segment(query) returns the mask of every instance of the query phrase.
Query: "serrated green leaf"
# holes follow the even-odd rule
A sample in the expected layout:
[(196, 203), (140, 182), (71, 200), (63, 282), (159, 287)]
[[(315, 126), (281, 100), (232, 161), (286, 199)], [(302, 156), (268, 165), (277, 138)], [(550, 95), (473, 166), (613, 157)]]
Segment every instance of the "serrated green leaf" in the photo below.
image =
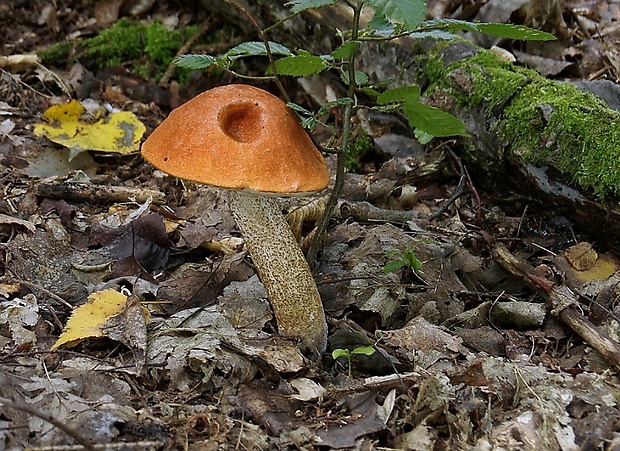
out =
[(348, 41), (343, 44), (331, 53), (331, 57), (338, 59), (343, 59), (351, 57), (355, 53), (359, 47), (361, 43), (360, 41)]
[[(247, 41), (249, 42), (244, 42), (228, 50), (223, 56), (233, 60), (241, 57), (258, 56), (266, 56), (267, 54), (266, 48), (264, 42), (258, 41)], [(278, 43), (269, 41), (269, 48), (272, 54), (277, 55), (282, 55), (287, 56), (292, 55), (292, 52), (284, 46)]]
[(368, 345), (368, 346), (357, 347), (351, 351), (351, 354), (361, 355), (365, 355), (369, 356), (375, 353), (375, 349), (372, 345)]
[(309, 9), (314, 9), (319, 8), (325, 6), (332, 5), (336, 4), (338, 0), (291, 0), (284, 5), (291, 8), (291, 12), (296, 13)]
[(297, 76), (306, 76), (316, 74), (321, 72), (327, 68), (327, 63), (323, 58), (316, 56), (308, 55), (304, 55), (288, 56), (275, 61), (275, 68), (277, 73), (282, 75)]
[(463, 136), (468, 136), (463, 123), (459, 119), (448, 113), (421, 103), (417, 101), (408, 102), (402, 105), (403, 112), (407, 117), (410, 125), (424, 132), (437, 137), (442, 137), (458, 135)]
[(404, 24), (408, 31), (414, 31), (424, 20), (427, 11), (426, 0), (368, 0), (368, 3), (375, 7), (376, 14), (384, 15), (389, 21), (397, 23)]
[(446, 29), (453, 33), (460, 31), (466, 31), (477, 32), (510, 39), (523, 40), (543, 41), (556, 40), (555, 36), (551, 34), (521, 25), (494, 23), (477, 23), (453, 19), (439, 19), (422, 22), (420, 29)]
[(204, 69), (210, 66), (216, 62), (216, 58), (210, 55), (202, 54), (186, 54), (178, 57), (173, 61), (176, 66), (186, 68), (193, 70), (199, 70)]
[(420, 87), (416, 85), (410, 86), (400, 87), (394, 88), (387, 91), (378, 96), (377, 101), (380, 104), (387, 104), (397, 102), (416, 102), (420, 95)]

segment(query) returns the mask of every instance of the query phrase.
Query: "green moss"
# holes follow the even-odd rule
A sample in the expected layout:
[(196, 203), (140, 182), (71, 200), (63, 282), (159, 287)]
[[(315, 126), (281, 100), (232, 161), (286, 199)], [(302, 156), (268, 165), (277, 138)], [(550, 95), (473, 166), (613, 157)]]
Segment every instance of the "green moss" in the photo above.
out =
[[(159, 23), (145, 24), (122, 18), (111, 27), (103, 31), (94, 37), (72, 45), (65, 43), (55, 45), (46, 50), (41, 52), (43, 62), (49, 64), (64, 60), (69, 57), (73, 49), (88, 69), (101, 70), (107, 67), (128, 64), (139, 74), (146, 77), (159, 78), (172, 61), (182, 44), (198, 30), (198, 26), (190, 26), (182, 30), (169, 30)], [(186, 77), (188, 72), (177, 69), (177, 75), (181, 78)]]
[(361, 161), (364, 155), (373, 150), (374, 150), (374, 142), (372, 138), (360, 130), (360, 134), (351, 141), (345, 153), (345, 167), (348, 172), (357, 172), (361, 167)]
[[(505, 111), (507, 124), (502, 131), (503, 136), (512, 142), (513, 149), (522, 151), (525, 160), (536, 165), (551, 165), (567, 176), (570, 181), (592, 192), (601, 199), (620, 196), (620, 114), (605, 108), (601, 101), (593, 96), (580, 91), (571, 85), (543, 80), (539, 80), (526, 86)], [(519, 128), (509, 127), (508, 124), (517, 124)]]
[[(512, 153), (521, 157), (525, 162), (541, 166), (552, 166), (560, 172), (566, 181), (595, 194), (600, 200), (620, 196), (620, 114), (605, 107), (604, 103), (593, 95), (582, 92), (570, 84), (549, 80), (532, 70), (521, 68), (500, 60), (490, 52), (482, 51), (472, 57), (444, 68), (440, 74), (436, 63), (431, 68), (438, 82), (434, 89), (446, 90), (462, 107), (484, 104), (488, 116), (497, 107), (501, 118), (494, 126), (494, 130)], [(451, 80), (462, 75), (471, 78), (471, 88), (467, 93), (455, 88)], [(457, 85), (463, 86), (462, 79)]]
[(146, 27), (142, 24), (138, 22), (133, 22), (126, 18), (123, 18), (118, 21), (112, 27), (102, 31), (100, 34), (83, 42), (82, 46), (84, 49), (83, 58), (98, 69), (101, 69), (107, 66), (116, 66), (121, 65), (124, 61), (139, 59), (143, 54), (143, 50), (145, 46), (145, 41), (144, 36)]
[(66, 60), (69, 56), (73, 47), (72, 45), (66, 42), (62, 42), (53, 45), (48, 48), (41, 51), (39, 53), (42, 63), (46, 65), (54, 64), (60, 61)]

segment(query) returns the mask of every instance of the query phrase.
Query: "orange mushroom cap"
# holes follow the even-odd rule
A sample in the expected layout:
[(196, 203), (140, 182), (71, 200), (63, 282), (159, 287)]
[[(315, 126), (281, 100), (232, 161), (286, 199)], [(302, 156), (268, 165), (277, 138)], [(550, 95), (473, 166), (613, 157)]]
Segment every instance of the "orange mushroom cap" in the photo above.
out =
[(249, 85), (234, 84), (214, 88), (202, 93), (174, 110), (153, 132), (142, 146), (142, 156), (157, 168), (177, 177), (223, 188), (246, 189), (263, 192), (289, 194), (322, 190), (329, 184), (329, 173), (324, 159), (292, 112), (281, 99), (265, 91)]

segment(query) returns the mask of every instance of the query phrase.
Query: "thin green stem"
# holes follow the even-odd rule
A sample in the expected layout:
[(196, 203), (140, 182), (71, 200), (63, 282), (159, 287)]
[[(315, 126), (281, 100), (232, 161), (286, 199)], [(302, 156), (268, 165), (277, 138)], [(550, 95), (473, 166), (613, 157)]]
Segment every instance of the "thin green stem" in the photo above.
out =
[[(323, 216), (315, 232), (306, 257), (311, 268), (314, 268), (318, 251), (322, 244), (324, 234), (328, 228), (329, 222), (344, 186), (345, 166), (345, 154), (349, 144), (351, 136), (351, 122), (355, 100), (355, 91), (356, 87), (355, 72), (356, 66), (355, 62), (356, 58), (356, 51), (350, 57), (348, 63), (348, 97), (353, 101), (346, 104), (344, 109), (343, 128), (340, 150), (337, 154), (337, 160), (336, 175), (334, 187), (327, 202)], [(353, 7), (354, 13), (351, 36), (352, 40), (358, 40), (361, 11), (365, 2), (361, 1)]]
[(269, 80), (274, 81), (278, 89), (286, 102), (290, 102), (290, 99), (277, 74), (275, 67), (275, 61), (265, 32), (251, 14), (244, 8), (242, 6), (231, 0), (225, 0), (247, 18), (257, 31), (260, 39), (264, 44), (270, 67), (273, 75), (266, 78)]
[(293, 13), (288, 16), (284, 18), (264, 29), (264, 33), (268, 33), (275, 28), (283, 24), (289, 20), (299, 15), (299, 13)]

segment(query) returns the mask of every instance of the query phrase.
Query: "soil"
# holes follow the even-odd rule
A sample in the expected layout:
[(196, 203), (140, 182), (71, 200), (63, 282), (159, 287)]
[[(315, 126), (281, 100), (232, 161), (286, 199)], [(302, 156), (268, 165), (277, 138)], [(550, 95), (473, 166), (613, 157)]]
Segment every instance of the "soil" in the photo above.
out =
[[(523, 449), (540, 450), (615, 449), (620, 446), (619, 257), (602, 230), (585, 229), (552, 207), (533, 208), (519, 192), (494, 191), (459, 156), (464, 150), (462, 141), (436, 138), (422, 146), (400, 114), (358, 109), (345, 187), (318, 259), (315, 276), (328, 321), (328, 348), (317, 360), (301, 353), (295, 343), (279, 336), (268, 298), (247, 254), (223, 191), (174, 178), (150, 166), (139, 154), (139, 145), (174, 108), (210, 87), (244, 81), (222, 70), (182, 71), (171, 64), (174, 57), (187, 53), (219, 54), (242, 42), (258, 40), (250, 26), (198, 1), (11, 0), (0, 5), (0, 291), (0, 449), (44, 449), (69, 445), (82, 449), (191, 449)], [(501, 46), (550, 79), (593, 83), (610, 108), (616, 108), (620, 7), (614, 2), (503, 1), (475, 2), (429, 1), (429, 16), (529, 25), (556, 34), (560, 39), (546, 45), (466, 35), (480, 46)], [(303, 249), (325, 205), (326, 191), (307, 198), (287, 198), (282, 205)], [(329, 93), (345, 93), (341, 80), (331, 74), (300, 83), (290, 77), (282, 81), (292, 101), (313, 112)], [(323, 145), (337, 137), (343, 122), (338, 107), (326, 111), (313, 135)], [(233, 66), (241, 74), (263, 76), (266, 59), (256, 56)], [(67, 129), (89, 139), (89, 151), (79, 147)], [(277, 94), (274, 83), (253, 79), (251, 83)], [(107, 139), (119, 131), (131, 129), (128, 140)], [(336, 157), (325, 156), (333, 176)], [(371, 100), (360, 93), (360, 107)]]

